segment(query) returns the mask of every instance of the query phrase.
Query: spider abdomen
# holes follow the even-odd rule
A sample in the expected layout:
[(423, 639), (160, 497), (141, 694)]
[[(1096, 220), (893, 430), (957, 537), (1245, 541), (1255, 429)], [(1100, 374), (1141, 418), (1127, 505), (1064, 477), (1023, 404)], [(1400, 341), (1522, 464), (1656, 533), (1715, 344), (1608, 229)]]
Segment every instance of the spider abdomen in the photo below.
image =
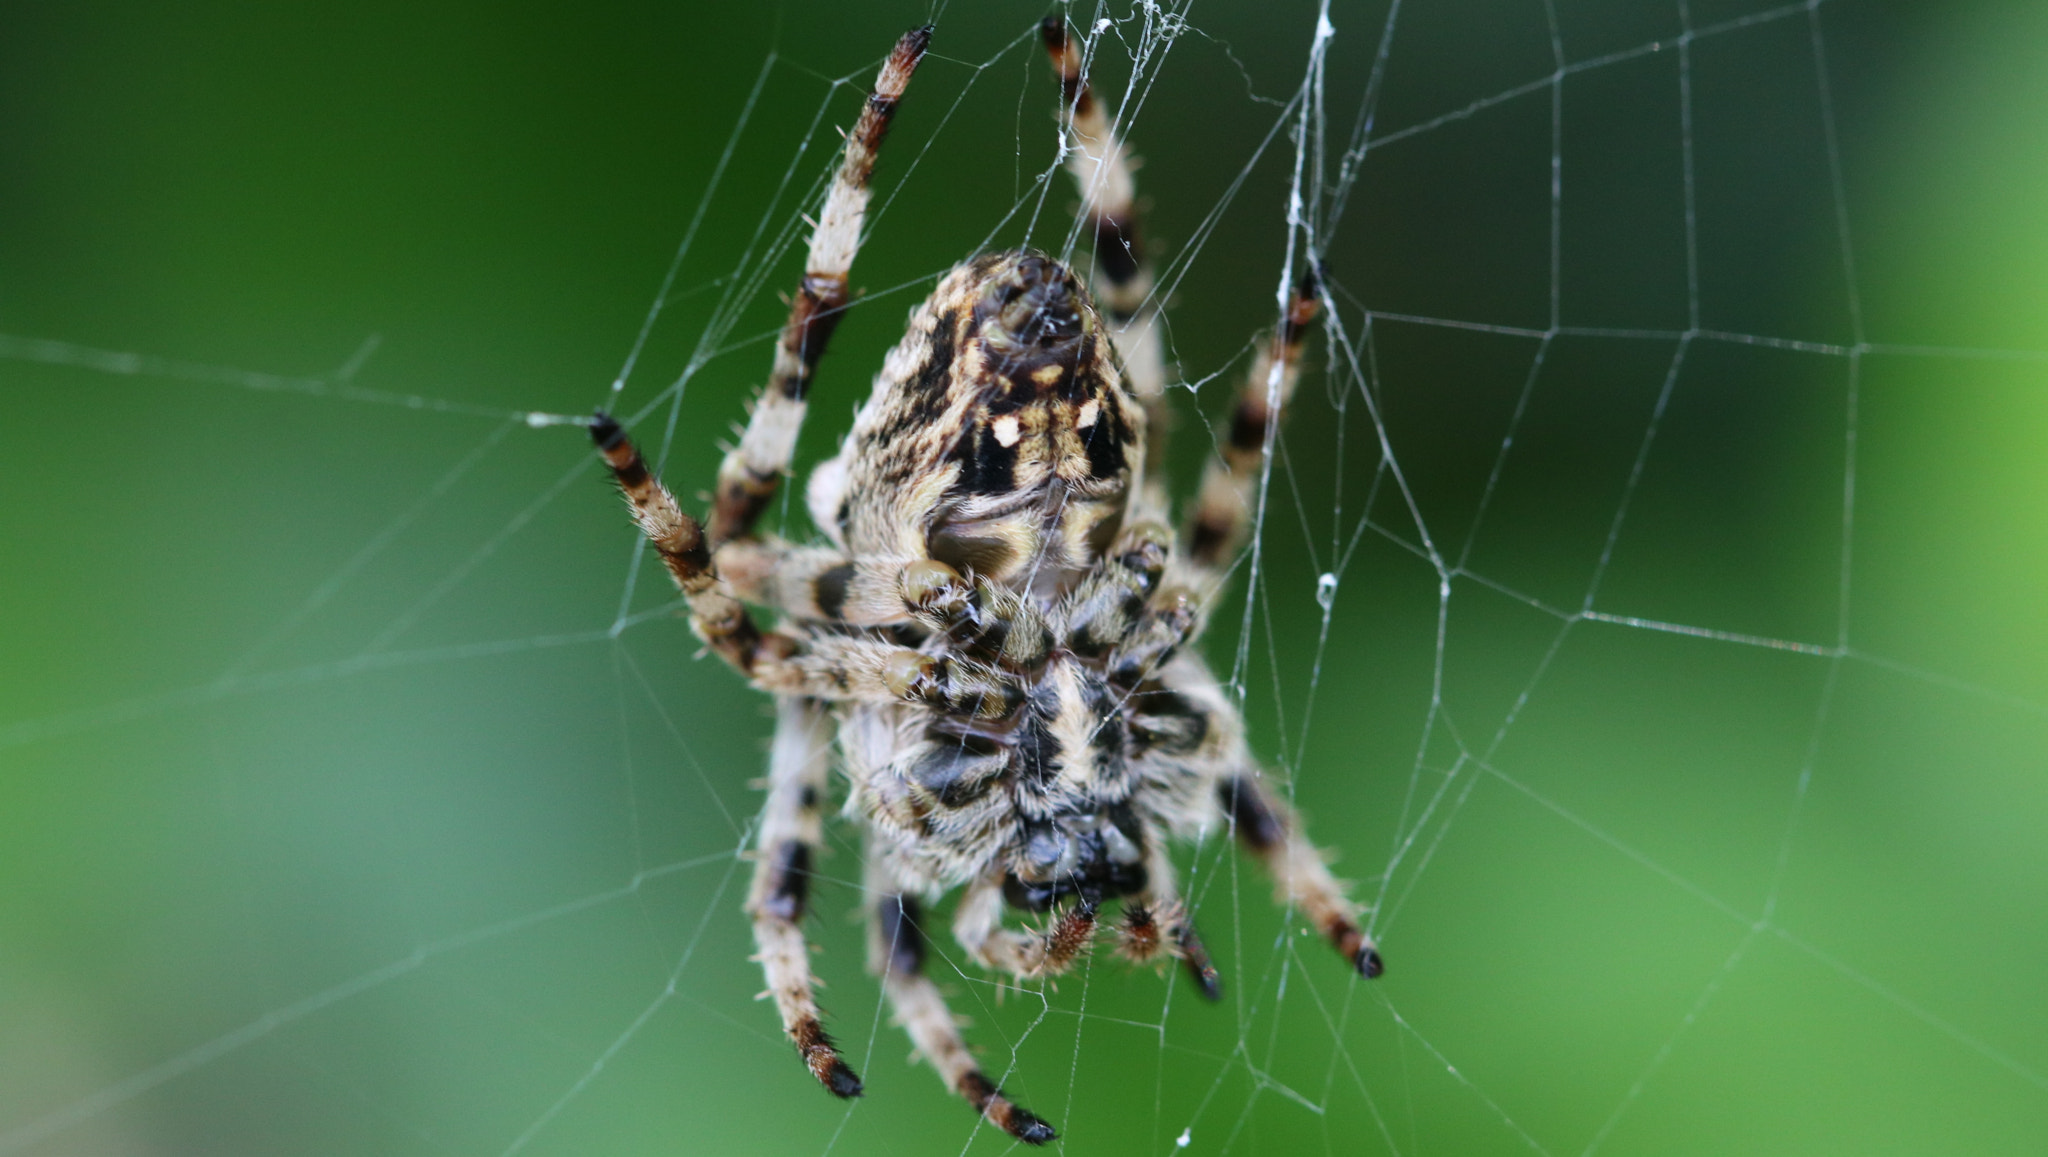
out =
[(905, 337), (888, 357), (837, 456), (818, 470), (808, 497), (814, 518), (848, 553), (930, 559), (1020, 589), (1055, 593), (1079, 578), (1120, 530), (1144, 436), (1144, 410), (1128, 393), (1117, 353), (1093, 298), (1066, 265), (1035, 251), (1012, 251), (981, 256), (952, 270), (913, 313)]

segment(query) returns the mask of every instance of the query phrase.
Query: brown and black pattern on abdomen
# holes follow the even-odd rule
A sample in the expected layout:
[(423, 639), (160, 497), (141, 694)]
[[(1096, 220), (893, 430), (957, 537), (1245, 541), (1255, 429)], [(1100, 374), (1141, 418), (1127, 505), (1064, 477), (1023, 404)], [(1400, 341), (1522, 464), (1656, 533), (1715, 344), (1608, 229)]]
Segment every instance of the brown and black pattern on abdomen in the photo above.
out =
[(1077, 337), (1039, 345), (1005, 355), (988, 349), (985, 363), (993, 371), (984, 385), (991, 414), (1009, 413), (1044, 401), (1059, 401), (1077, 404), (1107, 393), (1102, 343), (1098, 333), (1085, 333)]
[[(1028, 451), (1036, 461), (1074, 461), (1074, 442), (1079, 442), (1080, 460), (1086, 463), (1085, 477), (1096, 481), (1115, 482), (1126, 477), (1133, 435), (1111, 393), (1106, 391), (1095, 399), (1100, 407), (1095, 424), (1084, 430), (1074, 428), (1076, 406), (1065, 403), (1053, 404), (1042, 434), (1028, 431), (1007, 446), (994, 434), (992, 419), (979, 423), (953, 456), (962, 469), (948, 496), (954, 500), (1005, 495), (1018, 490), (1018, 465)], [(1057, 501), (1063, 492), (1050, 486), (1044, 492), (1047, 502)], [(1070, 431), (1073, 441), (1060, 446)], [(1039, 440), (1052, 442), (1048, 448)]]
[(900, 402), (873, 437), (869, 445), (888, 445), (925, 430), (937, 427), (954, 401), (952, 374), (956, 357), (957, 335), (965, 311), (956, 309), (939, 313), (934, 320), (923, 362), (911, 379), (896, 388), (894, 395)]
[(1107, 480), (1122, 477), (1128, 468), (1129, 453), (1133, 448), (1133, 433), (1113, 390), (1104, 389), (1096, 396), (1100, 407), (1097, 420), (1082, 436), (1092, 477)]
[[(925, 466), (902, 452), (927, 432), (941, 427), (955, 400), (951, 379), (959, 314), (957, 310), (936, 317), (923, 363), (908, 381), (891, 385), (890, 402), (874, 429), (856, 435), (848, 450), (851, 459), (867, 469), (856, 467), (850, 483), (863, 481), (895, 491), (910, 484), (923, 473)], [(851, 488), (841, 498), (834, 518), (843, 539), (854, 537), (853, 516), (857, 510), (874, 507), (873, 495), (856, 494)]]
[(1007, 446), (1002, 444), (989, 425), (984, 424), (977, 429), (971, 442), (965, 444), (968, 448), (961, 456), (962, 469), (953, 492), (963, 496), (983, 496), (1007, 494), (1016, 488), (1016, 468), (1022, 439)]

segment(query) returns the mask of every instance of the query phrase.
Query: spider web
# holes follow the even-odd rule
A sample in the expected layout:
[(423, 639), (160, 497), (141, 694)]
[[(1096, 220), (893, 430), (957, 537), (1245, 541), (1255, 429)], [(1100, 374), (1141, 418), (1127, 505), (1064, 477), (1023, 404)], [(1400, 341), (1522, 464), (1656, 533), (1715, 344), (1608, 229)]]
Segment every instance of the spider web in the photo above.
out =
[[(1187, 889), (1226, 978), (1222, 1005), (1102, 955), (1048, 991), (1001, 987), (937, 938), (933, 966), (993, 1074), (1083, 1153), (2015, 1152), (2048, 1130), (2042, 758), (2048, 340), (2038, 251), (2039, 17), (1869, 3), (1395, 2), (1250, 13), (1170, 5), (1068, 10), (1138, 155), (1176, 375), (1175, 491), (1188, 493), (1260, 332), (1311, 254), (1329, 269), (1326, 327), (1260, 489), (1258, 532), (1204, 645), (1243, 702), (1254, 743), (1367, 901), (1390, 974), (1358, 982), (1220, 839), (1182, 852)], [(828, 452), (905, 312), (952, 262), (981, 248), (1028, 243), (1080, 257), (1032, 8), (632, 15), (570, 24), (496, 12), (237, 15), (231, 22), (46, 23), (8, 37), (16, 165), (5, 306), (6, 676), (0, 1152), (992, 1152), (1009, 1146), (915, 1066), (861, 962), (857, 843), (839, 827), (813, 904), (824, 1004), (870, 1095), (848, 1106), (811, 1089), (762, 1005), (739, 902), (767, 722), (760, 699), (695, 651), (667, 585), (632, 541), (571, 414), (621, 409), (682, 494), (709, 484), (715, 436), (762, 377), (812, 209), (880, 48), (924, 17), (940, 29), (885, 153), (853, 308), (822, 371), (799, 468)]]

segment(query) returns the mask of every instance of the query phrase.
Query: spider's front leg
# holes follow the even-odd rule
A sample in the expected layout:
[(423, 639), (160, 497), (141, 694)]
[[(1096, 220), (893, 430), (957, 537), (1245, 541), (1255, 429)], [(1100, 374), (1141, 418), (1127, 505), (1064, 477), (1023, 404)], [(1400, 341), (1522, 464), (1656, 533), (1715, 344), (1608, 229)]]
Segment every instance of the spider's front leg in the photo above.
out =
[(1059, 616), (1066, 647), (1088, 659), (1107, 659), (1110, 676), (1128, 687), (1135, 680), (1119, 676), (1161, 663), (1198, 625), (1198, 604), (1191, 592), (1161, 585), (1172, 561), (1172, 533), (1159, 523), (1144, 520), (1129, 526), (1061, 605)]
[(782, 616), (805, 620), (822, 620), (856, 626), (884, 626), (902, 623), (914, 616), (902, 597), (902, 575), (917, 562), (869, 556), (855, 557), (827, 545), (797, 545), (775, 537), (748, 537), (723, 543), (713, 555), (720, 574), (742, 600), (772, 608)]
[(1050, 655), (1053, 639), (1044, 617), (1034, 602), (1013, 589), (980, 576), (971, 581), (945, 563), (927, 559), (907, 565), (901, 572), (900, 597), (914, 618), (936, 633), (952, 636), (967, 654), (1017, 670), (1034, 670), (1042, 666)]
[(933, 632), (950, 635), (969, 656), (1026, 671), (1044, 664), (1051, 642), (1043, 616), (1029, 600), (1007, 587), (980, 576), (970, 580), (949, 565), (927, 558), (852, 557), (831, 546), (798, 546), (773, 538), (751, 538), (726, 543), (715, 552), (716, 569), (740, 599), (772, 607), (783, 615), (860, 626), (888, 626), (914, 620)]
[(1082, 43), (1070, 34), (1061, 15), (1047, 16), (1041, 24), (1041, 37), (1060, 82), (1067, 167), (1081, 192), (1080, 222), (1090, 234), (1095, 259), (1090, 281), (1095, 297), (1104, 308), (1114, 343), (1121, 355), (1131, 389), (1145, 407), (1148, 436), (1136, 492), (1138, 507), (1149, 512), (1165, 511), (1164, 469), (1168, 414), (1165, 402), (1166, 368), (1162, 326), (1148, 250), (1142, 239), (1135, 183), (1136, 164), (1087, 77)]
[(806, 908), (812, 864), (823, 833), (819, 802), (823, 797), (831, 753), (831, 722), (822, 705), (813, 700), (783, 695), (777, 703), (777, 727), (771, 753), (768, 792), (756, 837), (756, 861), (746, 909), (751, 919), (760, 963), (786, 1033), (810, 1072), (832, 1093), (844, 1099), (861, 1095), (864, 1086), (824, 1031), (814, 996), (808, 949), (801, 925)]
[(1255, 513), (1252, 506), (1262, 464), (1298, 380), (1305, 338), (1320, 311), (1320, 280), (1312, 263), (1298, 279), (1279, 327), (1262, 346), (1239, 390), (1226, 443), (1220, 459), (1212, 457), (1206, 465), (1196, 504), (1186, 533), (1186, 556), (1193, 565), (1209, 575), (1214, 586), (1251, 529)]
[(590, 431), (618, 487), (629, 503), (634, 521), (654, 547), (690, 606), (692, 627), (712, 650), (749, 677), (764, 658), (786, 655), (794, 643), (787, 636), (763, 633), (740, 601), (718, 575), (706, 546), (702, 525), (680, 508), (670, 490), (650, 471), (639, 452), (613, 417), (600, 412), (594, 419)]
[(1055, 1130), (1043, 1120), (1004, 1096), (975, 1062), (941, 993), (925, 972), (927, 945), (923, 929), (921, 906), (892, 875), (880, 850), (870, 847), (867, 859), (867, 889), (870, 905), (869, 934), (869, 966), (881, 979), (889, 1000), (920, 1055), (932, 1065), (947, 1086), (970, 1102), (986, 1119), (1010, 1135), (1031, 1145), (1043, 1145), (1055, 1139)]
[(740, 443), (725, 457), (719, 469), (709, 530), (713, 547), (750, 534), (789, 468), (807, 408), (807, 393), (812, 375), (849, 301), (848, 276), (857, 249), (870, 193), (869, 182), (883, 140), (900, 101), (930, 41), (932, 29), (928, 26), (905, 33), (888, 57), (853, 129), (847, 133), (842, 159), (810, 237), (805, 273), (790, 303), (790, 313), (774, 356), (771, 376), (756, 401)]
[(997, 718), (1013, 711), (1025, 692), (1015, 676), (970, 660), (935, 657), (865, 638), (830, 635), (805, 639), (783, 632), (763, 632), (712, 562), (700, 524), (682, 510), (614, 420), (599, 413), (591, 430), (637, 523), (656, 550), (689, 603), (693, 629), (714, 651), (763, 689), (789, 695), (877, 702), (916, 701), (951, 714)]

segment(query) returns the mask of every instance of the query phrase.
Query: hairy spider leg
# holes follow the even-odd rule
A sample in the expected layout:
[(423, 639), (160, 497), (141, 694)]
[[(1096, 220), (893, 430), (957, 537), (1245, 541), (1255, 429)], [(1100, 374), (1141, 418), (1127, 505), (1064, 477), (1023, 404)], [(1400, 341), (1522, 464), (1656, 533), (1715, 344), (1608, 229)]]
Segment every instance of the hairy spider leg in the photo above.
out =
[(1113, 545), (1062, 602), (1059, 616), (1065, 627), (1063, 643), (1075, 653), (1090, 658), (1101, 658), (1123, 643), (1146, 614), (1148, 600), (1154, 595), (1170, 558), (1172, 535), (1162, 524), (1140, 520), (1127, 526)]
[(1268, 780), (1253, 768), (1223, 781), (1218, 788), (1222, 804), (1240, 841), (1263, 861), (1275, 883), (1276, 899), (1303, 910), (1317, 929), (1364, 978), (1381, 976), (1385, 966), (1371, 938), (1360, 928), (1358, 909), (1329, 871), (1323, 854), (1306, 839), (1297, 812), (1272, 791)]
[(1167, 418), (1165, 401), (1166, 369), (1158, 302), (1153, 300), (1154, 279), (1148, 253), (1141, 239), (1140, 216), (1135, 197), (1135, 164), (1087, 78), (1081, 44), (1069, 35), (1063, 18), (1055, 14), (1044, 19), (1040, 33), (1061, 86), (1064, 141), (1068, 169), (1081, 191), (1080, 221), (1090, 235), (1095, 257), (1090, 287), (1104, 312), (1131, 389), (1144, 406), (1147, 423), (1147, 446), (1135, 489), (1136, 507), (1149, 516), (1162, 517), (1167, 507), (1164, 470)]
[(800, 546), (775, 538), (753, 538), (727, 543), (713, 557), (718, 572), (739, 598), (800, 619), (825, 620), (860, 626), (880, 626), (915, 620), (934, 632), (953, 633), (970, 654), (1025, 670), (1042, 665), (1051, 642), (1047, 624), (1035, 604), (1014, 590), (981, 576), (970, 580), (949, 565), (930, 559), (909, 560), (854, 558), (831, 546)]
[(775, 355), (771, 376), (755, 404), (742, 440), (720, 464), (709, 528), (682, 512), (673, 495), (651, 472), (615, 420), (600, 412), (591, 431), (644, 533), (652, 541), (691, 606), (693, 627), (718, 654), (751, 677), (760, 658), (785, 655), (794, 641), (780, 635), (764, 635), (712, 562), (712, 550), (729, 539), (749, 534), (788, 468), (805, 411), (809, 380), (848, 299), (847, 276), (860, 240), (872, 173), (880, 145), (911, 76), (930, 42), (930, 26), (904, 33), (886, 59), (845, 148), (810, 241), (806, 267)]
[(1203, 575), (1205, 589), (1212, 591), (1250, 530), (1254, 515), (1252, 504), (1264, 460), (1298, 381), (1305, 339), (1320, 310), (1320, 281), (1313, 263), (1297, 279), (1281, 324), (1261, 346), (1236, 396), (1230, 428), (1220, 456), (1212, 456), (1206, 464), (1198, 496), (1187, 527), (1185, 552), (1188, 561)]
[(741, 440), (723, 459), (718, 472), (709, 531), (711, 547), (750, 534), (789, 468), (806, 410), (809, 381), (849, 300), (848, 275), (859, 244), (870, 191), (869, 184), (879, 149), (900, 100), (929, 43), (933, 29), (929, 25), (903, 34), (889, 55), (852, 131), (847, 134), (843, 156), (811, 235), (805, 273), (790, 304), (790, 313), (774, 356), (770, 378), (756, 400)]
[(905, 622), (917, 616), (915, 606), (905, 604), (904, 571), (924, 561), (877, 557), (853, 557), (830, 545), (799, 545), (774, 537), (748, 537), (726, 542), (714, 552), (718, 571), (742, 600), (772, 608), (782, 615), (862, 626), (881, 626)]
[(810, 1072), (832, 1093), (844, 1099), (861, 1095), (864, 1087), (823, 1029), (814, 996), (808, 946), (801, 926), (807, 905), (809, 880), (822, 835), (820, 808), (830, 767), (832, 730), (830, 717), (819, 702), (783, 695), (777, 699), (777, 725), (770, 758), (767, 792), (756, 837), (756, 860), (746, 908), (752, 922), (757, 955), (784, 1028)]
[(591, 434), (629, 507), (634, 521), (653, 546), (690, 606), (692, 627), (711, 649), (743, 674), (752, 677), (764, 659), (786, 655), (797, 643), (781, 634), (764, 634), (729, 586), (722, 581), (706, 547), (702, 524), (681, 510), (672, 493), (649, 469), (640, 453), (615, 420), (600, 412), (592, 423)]
[(1027, 1144), (1044, 1145), (1057, 1137), (1051, 1125), (1004, 1096), (973, 1059), (944, 997), (924, 970), (927, 948), (919, 902), (891, 874), (884, 855), (871, 847), (866, 858), (866, 888), (869, 899), (869, 969), (881, 979), (889, 1001), (919, 1054), (936, 1070), (947, 1086), (970, 1102), (988, 1121)]
[(635, 446), (612, 418), (599, 414), (591, 429), (637, 524), (655, 548), (690, 605), (692, 629), (721, 657), (765, 691), (837, 701), (917, 702), (952, 715), (1001, 717), (1023, 700), (1024, 689), (1016, 676), (971, 660), (929, 656), (873, 638), (831, 635), (800, 637), (779, 631), (763, 632), (706, 553), (701, 525), (681, 509), (667, 487), (650, 472)]

